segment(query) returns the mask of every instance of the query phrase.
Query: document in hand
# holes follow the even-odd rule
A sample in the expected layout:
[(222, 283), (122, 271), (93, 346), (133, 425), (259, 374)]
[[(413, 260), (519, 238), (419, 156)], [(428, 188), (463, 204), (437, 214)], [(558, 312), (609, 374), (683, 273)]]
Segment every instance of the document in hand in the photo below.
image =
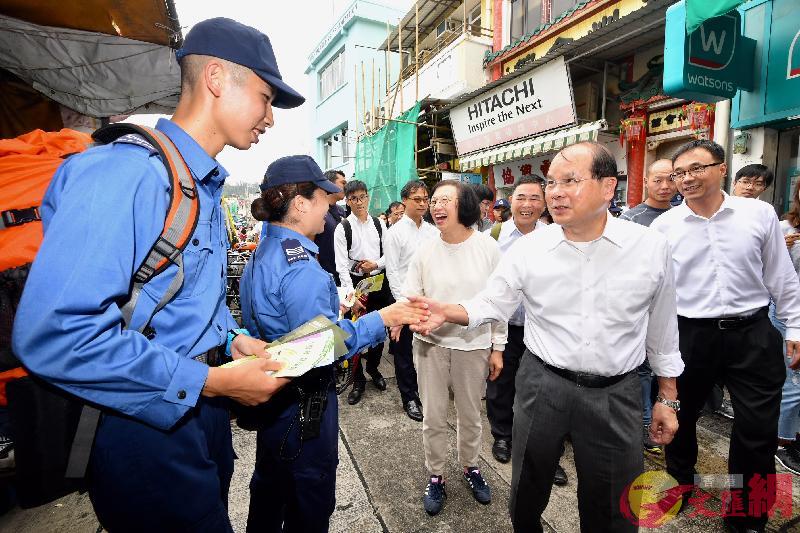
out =
[(365, 278), (357, 284), (350, 298), (343, 298), (340, 293), (340, 299), (347, 308), (353, 307), (355, 300), (364, 295), (374, 292), (380, 291), (383, 285), (385, 277), (384, 272), (373, 276)]
[[(273, 360), (283, 363), (283, 367), (270, 375), (277, 377), (299, 377), (313, 368), (332, 364), (336, 358), (347, 354), (347, 349), (344, 342), (350, 335), (321, 314), (273, 342), (268, 344), (266, 350)], [(247, 358), (241, 358), (223, 365), (225, 367), (235, 366), (246, 360), (252, 359), (255, 355)]]

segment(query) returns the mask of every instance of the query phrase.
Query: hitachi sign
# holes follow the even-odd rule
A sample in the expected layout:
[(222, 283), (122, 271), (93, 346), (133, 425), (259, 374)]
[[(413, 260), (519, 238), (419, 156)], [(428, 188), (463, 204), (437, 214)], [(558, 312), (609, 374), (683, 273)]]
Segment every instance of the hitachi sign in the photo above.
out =
[(755, 47), (755, 41), (742, 35), (740, 14), (736, 11), (706, 20), (699, 28), (686, 36), (686, 15), (685, 0), (681, 1), (668, 8), (666, 18), (663, 86), (665, 94), (689, 100), (712, 102), (734, 97), (738, 89), (751, 89), (753, 74), (752, 65)]

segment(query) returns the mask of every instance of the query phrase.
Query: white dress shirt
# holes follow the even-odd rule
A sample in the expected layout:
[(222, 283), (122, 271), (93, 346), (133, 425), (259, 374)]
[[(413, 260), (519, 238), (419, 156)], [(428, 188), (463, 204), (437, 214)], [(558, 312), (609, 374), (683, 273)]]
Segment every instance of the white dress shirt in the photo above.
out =
[[(513, 217), (507, 221), (502, 223), (499, 235), (497, 240), (500, 250), (503, 255), (511, 248), (511, 246), (518, 238), (524, 235), (517, 227), (514, 222)], [(520, 326), (524, 326), (525, 317), (524, 306), (520, 305), (508, 321), (509, 325)], [(537, 220), (534, 231), (546, 225)]]
[(486, 288), (478, 296), (461, 304), (468, 313), (470, 329), (488, 321), (506, 321), (522, 301), (525, 308), (524, 338), (526, 347), (548, 364), (574, 371), (606, 376), (619, 375), (636, 369), (647, 357), (656, 376), (675, 377), (681, 374), (684, 366), (679, 351), (674, 281), (668, 243), (664, 237), (640, 225), (609, 216), (603, 235), (590, 243), (571, 243), (565, 238), (562, 228), (555, 224), (548, 225), (518, 239), (501, 260)]
[(723, 192), (724, 198), (719, 210), (708, 219), (694, 213), (685, 202), (658, 217), (650, 227), (666, 236), (670, 244), (676, 277), (678, 315), (692, 318), (710, 318), (747, 316), (768, 305), (771, 297), (776, 302), (776, 316), (787, 325), (787, 340), (800, 340), (800, 286), (774, 210), (771, 205), (756, 199), (729, 196)]
[[(490, 275), (500, 260), (499, 249), (492, 236), (474, 230), (472, 235), (461, 243), (453, 244), (443, 241), (440, 236), (430, 240), (416, 252), (409, 265), (402, 296), (421, 295), (446, 303), (453, 303), (465, 298), (471, 298), (484, 288)], [(504, 351), (507, 340), (507, 323), (486, 324), (471, 329), (455, 324), (445, 324), (426, 336), (414, 333), (415, 337), (429, 343), (448, 348), (466, 351), (491, 348), (497, 351)]]
[(384, 241), (384, 253), (386, 269), (386, 274), (392, 294), (395, 300), (401, 300), (407, 271), (412, 258), (422, 243), (433, 237), (437, 239), (440, 233), (435, 226), (423, 220), (419, 227), (408, 215), (403, 215), (400, 220), (390, 227)]
[[(369, 275), (376, 275), (385, 269), (385, 256), (380, 255), (380, 242), (378, 233), (373, 221), (369, 215), (363, 224), (352, 212), (347, 218), (350, 223), (352, 231), (352, 246), (348, 256), (347, 244), (343, 224), (339, 224), (334, 231), (334, 248), (336, 269), (339, 276), (341, 286), (347, 295), (354, 290), (350, 274), (357, 262), (367, 260), (377, 263), (377, 269), (369, 273)], [(384, 223), (379, 219), (384, 240), (388, 231)]]

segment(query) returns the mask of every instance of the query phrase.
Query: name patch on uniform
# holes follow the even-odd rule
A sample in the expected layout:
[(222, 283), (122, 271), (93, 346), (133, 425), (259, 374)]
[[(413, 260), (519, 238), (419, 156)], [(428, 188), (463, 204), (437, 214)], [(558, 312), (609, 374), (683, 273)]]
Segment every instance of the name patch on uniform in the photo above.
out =
[(309, 260), (309, 256), (298, 240), (294, 239), (287, 239), (281, 242), (287, 263), (291, 264), (297, 261), (304, 260)]

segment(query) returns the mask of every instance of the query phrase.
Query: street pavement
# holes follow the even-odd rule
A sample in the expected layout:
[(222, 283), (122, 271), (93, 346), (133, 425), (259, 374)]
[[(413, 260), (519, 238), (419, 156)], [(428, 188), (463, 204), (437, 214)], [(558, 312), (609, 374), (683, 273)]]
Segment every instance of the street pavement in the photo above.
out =
[[(380, 392), (369, 383), (362, 401), (357, 406), (348, 406), (344, 394), (340, 399), (339, 465), (337, 479), (337, 502), (330, 529), (331, 533), (414, 533), (511, 532), (507, 509), (510, 490), (511, 464), (499, 464), (491, 456), (492, 439), (484, 413), (484, 431), (480, 467), (493, 492), (493, 502), (485, 507), (474, 500), (469, 489), (462, 479), (455, 452), (455, 411), (450, 405), (450, 457), (445, 475), (448, 497), (442, 512), (435, 517), (426, 516), (420, 500), (427, 481), (422, 450), (421, 423), (412, 421), (403, 412), (389, 355), (381, 364), (389, 385), (388, 391)], [(31, 510), (14, 509), (0, 518), (0, 531), (31, 532), (97, 532), (99, 526), (86, 495), (73, 494), (53, 503)], [(249, 503), (248, 484), (255, 460), (255, 434), (241, 430), (234, 426), (234, 442), (238, 459), (231, 488), (229, 510), (235, 531), (244, 533)], [(543, 516), (543, 525), (546, 532), (576, 532), (580, 530), (577, 511), (576, 476), (571, 450), (568, 446), (561, 463), (569, 475), (569, 484), (564, 487), (553, 487), (550, 502)], [(730, 422), (718, 415), (707, 415), (701, 419), (698, 435), (700, 446), (699, 470), (705, 474), (725, 473)], [(724, 531), (720, 518), (692, 516), (691, 508), (657, 529), (640, 528), (644, 532), (655, 531), (667, 533), (711, 533)], [(793, 516), (788, 520), (779, 516), (769, 521), (768, 532), (800, 532), (800, 484), (793, 478)], [(645, 465), (648, 470), (663, 470), (663, 457), (645, 454)], [(713, 491), (707, 508), (720, 511), (719, 491)]]

